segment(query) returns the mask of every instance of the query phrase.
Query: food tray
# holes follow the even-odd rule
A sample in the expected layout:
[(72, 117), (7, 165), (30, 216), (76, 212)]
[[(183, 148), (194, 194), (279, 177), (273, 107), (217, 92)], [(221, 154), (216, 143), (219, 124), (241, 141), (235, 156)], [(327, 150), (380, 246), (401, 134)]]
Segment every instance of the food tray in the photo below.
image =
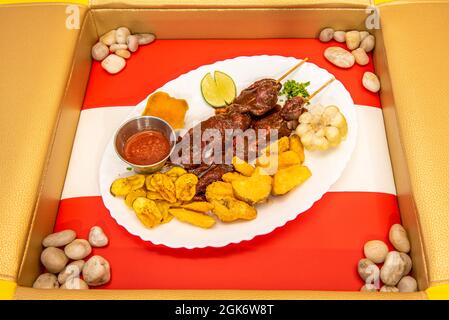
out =
[[(52, 71), (67, 70), (58, 78), (49, 78), (47, 83), (33, 82), (43, 92), (51, 85), (59, 93), (34, 100), (23, 94), (23, 107), (42, 102), (45, 112), (36, 114), (36, 120), (29, 129), (40, 152), (31, 149), (34, 162), (28, 165), (26, 201), (14, 203), (18, 209), (8, 220), (23, 227), (12, 233), (2, 229), (2, 240), (11, 248), (0, 265), (1, 279), (18, 283), (15, 298), (209, 298), (213, 296), (219, 298), (425, 298), (423, 291), (448, 280), (444, 262), (444, 202), (438, 197), (441, 181), (436, 174), (429, 174), (428, 187), (435, 191), (427, 196), (420, 183), (422, 175), (417, 166), (423, 163), (421, 154), (413, 154), (413, 124), (423, 125), (428, 119), (414, 116), (417, 109), (413, 100), (404, 99), (405, 86), (401, 79), (398, 60), (400, 50), (410, 39), (393, 42), (395, 24), (401, 31), (408, 27), (401, 23), (420, 11), (424, 22), (444, 12), (445, 3), (433, 8), (420, 4), (381, 6), (383, 28), (374, 31), (377, 43), (370, 64), (364, 68), (356, 66), (350, 70), (339, 70), (323, 59), (322, 52), (326, 46), (313, 39), (321, 28), (331, 25), (338, 29), (363, 29), (368, 1), (346, 1), (317, 5), (310, 1), (297, 4), (286, 0), (279, 4), (232, 3), (227, 7), (213, 1), (200, 5), (178, 5), (171, 1), (146, 3), (94, 1), (91, 7), (80, 7), (81, 29), (72, 33), (55, 28), (65, 5), (42, 5), (8, 8), (5, 20), (30, 21), (44, 17), (49, 22), (38, 27), (49, 34), (47, 46), (63, 38), (68, 44), (53, 61), (43, 61), (42, 66), (52, 66)], [(198, 66), (237, 56), (275, 54), (300, 58), (309, 57), (310, 61), (334, 74), (350, 92), (357, 107), (360, 143), (344, 175), (321, 200), (295, 220), (267, 235), (219, 249), (172, 249), (144, 242), (117, 225), (102, 204), (96, 184), (98, 163), (106, 143), (129, 109), (166, 82)], [(112, 279), (110, 283), (89, 293), (34, 290), (30, 288), (37, 275), (42, 271), (39, 261), (42, 237), (53, 231), (71, 227), (83, 238), (93, 224), (102, 225), (111, 238), (110, 246), (93, 251), (105, 256), (112, 264)], [(357, 292), (362, 284), (357, 275), (356, 263), (362, 256), (363, 242), (374, 238), (386, 241), (390, 224), (401, 222), (410, 234), (414, 267), (413, 276), (417, 278), (420, 292), (413, 294), (368, 294)], [(92, 64), (90, 50), (100, 34), (124, 24), (137, 32), (155, 32), (159, 40), (135, 53), (123, 72), (113, 77), (106, 74), (96, 62)], [(381, 96), (369, 93), (362, 88), (360, 81), (363, 71), (375, 69), (382, 82)], [(426, 72), (414, 62), (414, 55), (405, 55), (404, 63), (416, 66), (410, 69), (414, 82), (421, 82), (415, 71)], [(11, 68), (12, 88), (17, 88), (16, 73)], [(439, 119), (434, 119), (433, 126), (443, 131)], [(23, 34), (30, 34), (34, 29), (27, 25)], [(38, 130), (40, 122), (52, 130)], [(102, 132), (92, 137), (93, 127)], [(445, 97), (437, 88), (435, 96)], [(395, 22), (396, 14), (405, 18)], [(435, 108), (444, 113), (436, 101)], [(82, 176), (83, 184), (77, 182)]]

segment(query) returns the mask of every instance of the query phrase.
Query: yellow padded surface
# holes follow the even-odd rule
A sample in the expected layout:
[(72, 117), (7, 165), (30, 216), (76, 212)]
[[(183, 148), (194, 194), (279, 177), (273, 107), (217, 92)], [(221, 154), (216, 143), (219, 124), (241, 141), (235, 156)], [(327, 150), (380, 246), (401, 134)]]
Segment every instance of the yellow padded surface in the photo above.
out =
[(423, 244), (426, 255), (430, 284), (449, 283), (449, 160), (449, 61), (448, 57), (449, 47), (449, 1), (429, 1), (417, 3), (399, 4), (389, 3), (380, 7), (383, 34), (403, 145), (410, 173), (413, 194), (423, 236)]
[[(0, 169), (2, 173), (0, 188), (0, 241), (1, 245), (0, 266), (0, 279), (15, 281), (21, 261), (37, 195), (39, 191), (39, 184), (46, 157), (46, 151), (52, 138), (52, 133), (58, 113), (59, 105), (66, 83), (79, 30), (70, 30), (65, 28), (66, 10), (67, 5), (59, 4), (48, 4), (46, 5), (10, 5), (0, 6), (0, 29), (10, 31), (2, 32), (0, 68), (0, 117), (1, 121), (0, 126)], [(81, 18), (86, 9), (80, 8)]]

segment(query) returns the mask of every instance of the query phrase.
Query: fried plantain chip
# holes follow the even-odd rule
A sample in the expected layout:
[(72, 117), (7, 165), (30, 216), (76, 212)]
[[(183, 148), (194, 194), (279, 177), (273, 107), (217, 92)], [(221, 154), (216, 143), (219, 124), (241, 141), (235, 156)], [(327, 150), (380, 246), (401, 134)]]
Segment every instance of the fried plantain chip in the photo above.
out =
[(146, 197), (151, 200), (164, 200), (164, 199), (160, 193), (153, 191), (149, 191), (146, 193)]
[(196, 192), (196, 186), (198, 182), (198, 178), (195, 174), (188, 173), (181, 176), (175, 181), (176, 197), (179, 200), (185, 201), (189, 201), (195, 196)]
[(271, 192), (272, 186), (272, 178), (268, 175), (264, 175), (256, 174), (246, 179), (233, 181), (232, 185), (235, 197), (240, 200), (244, 201), (252, 205), (257, 203), (264, 202), (269, 196)]
[(160, 224), (163, 217), (156, 204), (153, 200), (148, 199), (144, 197), (139, 197), (134, 200), (133, 204), (133, 208), (139, 220), (147, 227), (152, 228)]
[(141, 188), (144, 186), (146, 177), (144, 176), (146, 175), (138, 174), (136, 175), (135, 175), (127, 177), (127, 179), (132, 187), (132, 190), (136, 190)]
[(187, 204), (181, 205), (181, 207), (186, 209), (196, 211), (205, 213), (210, 211), (212, 210), (214, 206), (210, 203), (205, 201), (198, 201), (196, 202), (192, 202)]
[(305, 157), (304, 152), (304, 148), (301, 141), (299, 136), (295, 134), (294, 134), (289, 137), (290, 146), (290, 150), (295, 152), (299, 155), (300, 159), (300, 163), (301, 165), (304, 161)]
[(245, 176), (251, 176), (254, 171), (254, 167), (249, 164), (243, 160), (235, 156), (234, 156), (232, 160), (232, 164), (233, 164), (235, 170)]
[(238, 180), (242, 180), (247, 178), (247, 177), (237, 172), (228, 172), (223, 175), (222, 178), (223, 181), (231, 183), (233, 181)]
[(152, 191), (155, 192), (156, 190), (151, 184), (151, 180), (153, 176), (154, 175), (148, 175), (147, 177), (146, 175), (145, 184), (146, 188), (148, 191)]
[(132, 207), (134, 200), (139, 197), (145, 197), (147, 193), (145, 190), (146, 189), (141, 188), (141, 189), (134, 190), (127, 194), (125, 200), (125, 202), (128, 207)]
[(235, 221), (240, 219), (247, 220), (251, 220), (257, 217), (257, 212), (255, 208), (249, 205), (245, 202), (238, 200), (232, 197), (226, 197), (219, 200), (213, 200), (212, 203), (214, 206), (213, 212), (221, 221), (226, 222), (230, 222)]
[(169, 213), (179, 220), (202, 228), (210, 228), (214, 225), (216, 221), (211, 217), (207, 215), (193, 211), (188, 210), (183, 208), (178, 208), (180, 209), (169, 209)]
[(301, 184), (307, 180), (312, 174), (310, 170), (305, 166), (299, 165), (296, 165), (281, 169), (274, 175), (273, 187), (272, 191), (273, 195), (281, 195), (285, 194)]
[(172, 178), (173, 176), (177, 178), (187, 173), (187, 172), (184, 168), (177, 166), (175, 166), (169, 169), (169, 170), (164, 173)]
[(132, 191), (132, 187), (127, 178), (120, 178), (115, 180), (114, 180), (112, 184), (111, 185), (110, 191), (112, 195), (117, 196), (125, 196)]
[(220, 200), (224, 198), (225, 197), (233, 197), (233, 189), (231, 184), (226, 182), (216, 181), (218, 182), (214, 182), (207, 186), (205, 195), (207, 200), (212, 203), (212, 200)]
[(173, 219), (173, 215), (170, 214), (169, 211), (171, 204), (165, 201), (155, 201), (156, 205), (158, 208), (162, 216), (161, 224), (167, 223), (171, 221)]
[(173, 203), (177, 201), (175, 194), (175, 186), (173, 182), (167, 175), (159, 173), (155, 173), (152, 178), (150, 182), (150, 184), (155, 190), (157, 192), (161, 195), (163, 199), (171, 203)]

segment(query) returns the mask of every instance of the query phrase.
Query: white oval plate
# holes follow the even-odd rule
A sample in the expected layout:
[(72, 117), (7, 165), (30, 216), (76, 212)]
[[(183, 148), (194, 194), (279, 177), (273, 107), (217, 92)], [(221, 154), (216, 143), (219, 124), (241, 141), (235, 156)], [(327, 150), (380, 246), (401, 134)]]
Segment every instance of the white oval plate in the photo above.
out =
[[(187, 248), (222, 247), (230, 244), (252, 239), (256, 236), (266, 234), (294, 219), (301, 213), (307, 210), (327, 192), (340, 176), (350, 159), (356, 144), (357, 124), (355, 108), (350, 95), (340, 81), (336, 80), (311, 100), (312, 104), (319, 103), (323, 105), (337, 105), (346, 117), (349, 129), (347, 138), (339, 147), (323, 152), (305, 152), (305, 164), (312, 172), (312, 177), (303, 184), (286, 195), (278, 197), (271, 197), (267, 203), (257, 206), (258, 216), (255, 220), (230, 223), (217, 222), (211, 229), (202, 229), (173, 219), (170, 223), (159, 226), (153, 229), (146, 228), (138, 219), (132, 210), (126, 206), (122, 198), (115, 198), (109, 192), (111, 183), (119, 177), (131, 175), (133, 173), (126, 170), (127, 165), (118, 158), (114, 151), (112, 137), (104, 153), (101, 163), (99, 181), (102, 198), (112, 217), (130, 233), (154, 244), (160, 244), (173, 248)], [(203, 100), (200, 90), (200, 81), (206, 73), (218, 70), (226, 73), (234, 79), (239, 92), (257, 80), (264, 78), (277, 78), (301, 60), (292, 57), (274, 56), (244, 56), (217, 62), (213, 64), (199, 67), (167, 83), (156, 91), (164, 91), (174, 97), (185, 99), (188, 103), (189, 109), (186, 115), (186, 129), (214, 114), (214, 109)], [(286, 78), (302, 82), (310, 81), (309, 92), (314, 91), (334, 75), (312, 63), (306, 63)], [(124, 121), (142, 113), (149, 97), (138, 104)]]

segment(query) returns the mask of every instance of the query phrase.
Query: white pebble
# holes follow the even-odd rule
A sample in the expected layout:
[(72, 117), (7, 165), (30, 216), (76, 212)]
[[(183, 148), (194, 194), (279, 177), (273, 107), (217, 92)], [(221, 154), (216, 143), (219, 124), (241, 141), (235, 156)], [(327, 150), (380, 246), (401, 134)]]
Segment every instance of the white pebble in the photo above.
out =
[(372, 35), (368, 35), (362, 42), (361, 40), (360, 48), (364, 49), (367, 53), (373, 50), (375, 46), (375, 37)]
[(351, 53), (344, 49), (339, 47), (329, 47), (324, 51), (324, 55), (330, 62), (339, 67), (344, 68), (349, 68), (353, 66), (355, 61), (354, 57)]
[(107, 245), (108, 243), (108, 238), (101, 227), (97, 226), (93, 226), (95, 227), (92, 227), (89, 233), (89, 243), (94, 247), (103, 247)]
[(342, 43), (346, 41), (346, 32), (344, 31), (335, 31), (333, 35), (334, 40), (338, 42)]
[(359, 32), (360, 34), (360, 38), (362, 42), (363, 40), (364, 39), (369, 35), (370, 35), (369, 32), (365, 31), (361, 31)]
[(417, 281), (412, 277), (410, 276), (406, 276), (402, 278), (397, 285), (399, 292), (416, 292), (418, 289)]
[(102, 42), (98, 42), (92, 47), (91, 54), (93, 59), (99, 61), (101, 61), (108, 56), (109, 52), (109, 50), (107, 46)]
[(138, 44), (141, 45), (145, 45), (150, 43), (154, 41), (155, 39), (155, 35), (153, 34), (136, 34), (136, 35), (138, 38)]
[(362, 83), (365, 88), (370, 91), (374, 93), (378, 92), (380, 89), (380, 82), (378, 78), (374, 73), (370, 72), (365, 72), (362, 79)]
[(111, 54), (103, 60), (101, 64), (104, 69), (109, 73), (111, 74), (115, 74), (119, 72), (125, 67), (126, 63), (125, 59), (121, 57), (114, 54)]
[(322, 42), (328, 42), (333, 39), (334, 30), (331, 28), (326, 28), (322, 30), (319, 35), (319, 40)]
[(116, 42), (119, 44), (126, 44), (127, 38), (130, 34), (130, 30), (128, 28), (124, 27), (121, 27), (116, 30)]
[(118, 50), (125, 50), (127, 49), (127, 45), (125, 44), (114, 44), (110, 46), (109, 49), (112, 52), (116, 52)]
[(352, 51), (352, 55), (354, 56), (356, 63), (363, 66), (363, 65), (367, 65), (369, 62), (369, 57), (366, 53), (362, 48), (358, 48)]
[(394, 224), (390, 229), (389, 234), (389, 239), (392, 244), (399, 252), (408, 253), (410, 250), (410, 244), (406, 230), (404, 229), (402, 225), (398, 224)]
[(53, 233), (47, 236), (43, 239), (42, 244), (45, 247), (59, 247), (64, 246), (69, 243), (73, 241), (76, 237), (76, 235), (75, 231), (69, 229), (58, 232), (54, 233)]
[(108, 32), (107, 33), (100, 37), (100, 42), (104, 43), (105, 45), (110, 46), (115, 43), (116, 43), (116, 30), (112, 30)]
[(128, 36), (126, 41), (129, 51), (133, 52), (137, 51), (139, 45), (139, 41), (138, 37), (134, 35), (129, 35), (131, 36)]
[(353, 50), (359, 47), (360, 43), (360, 35), (359, 31), (350, 31), (346, 33), (346, 44), (349, 50)]
[(388, 253), (388, 247), (383, 241), (377, 240), (373, 240), (366, 242), (364, 246), (364, 253), (367, 259), (368, 259), (375, 263), (383, 263)]

